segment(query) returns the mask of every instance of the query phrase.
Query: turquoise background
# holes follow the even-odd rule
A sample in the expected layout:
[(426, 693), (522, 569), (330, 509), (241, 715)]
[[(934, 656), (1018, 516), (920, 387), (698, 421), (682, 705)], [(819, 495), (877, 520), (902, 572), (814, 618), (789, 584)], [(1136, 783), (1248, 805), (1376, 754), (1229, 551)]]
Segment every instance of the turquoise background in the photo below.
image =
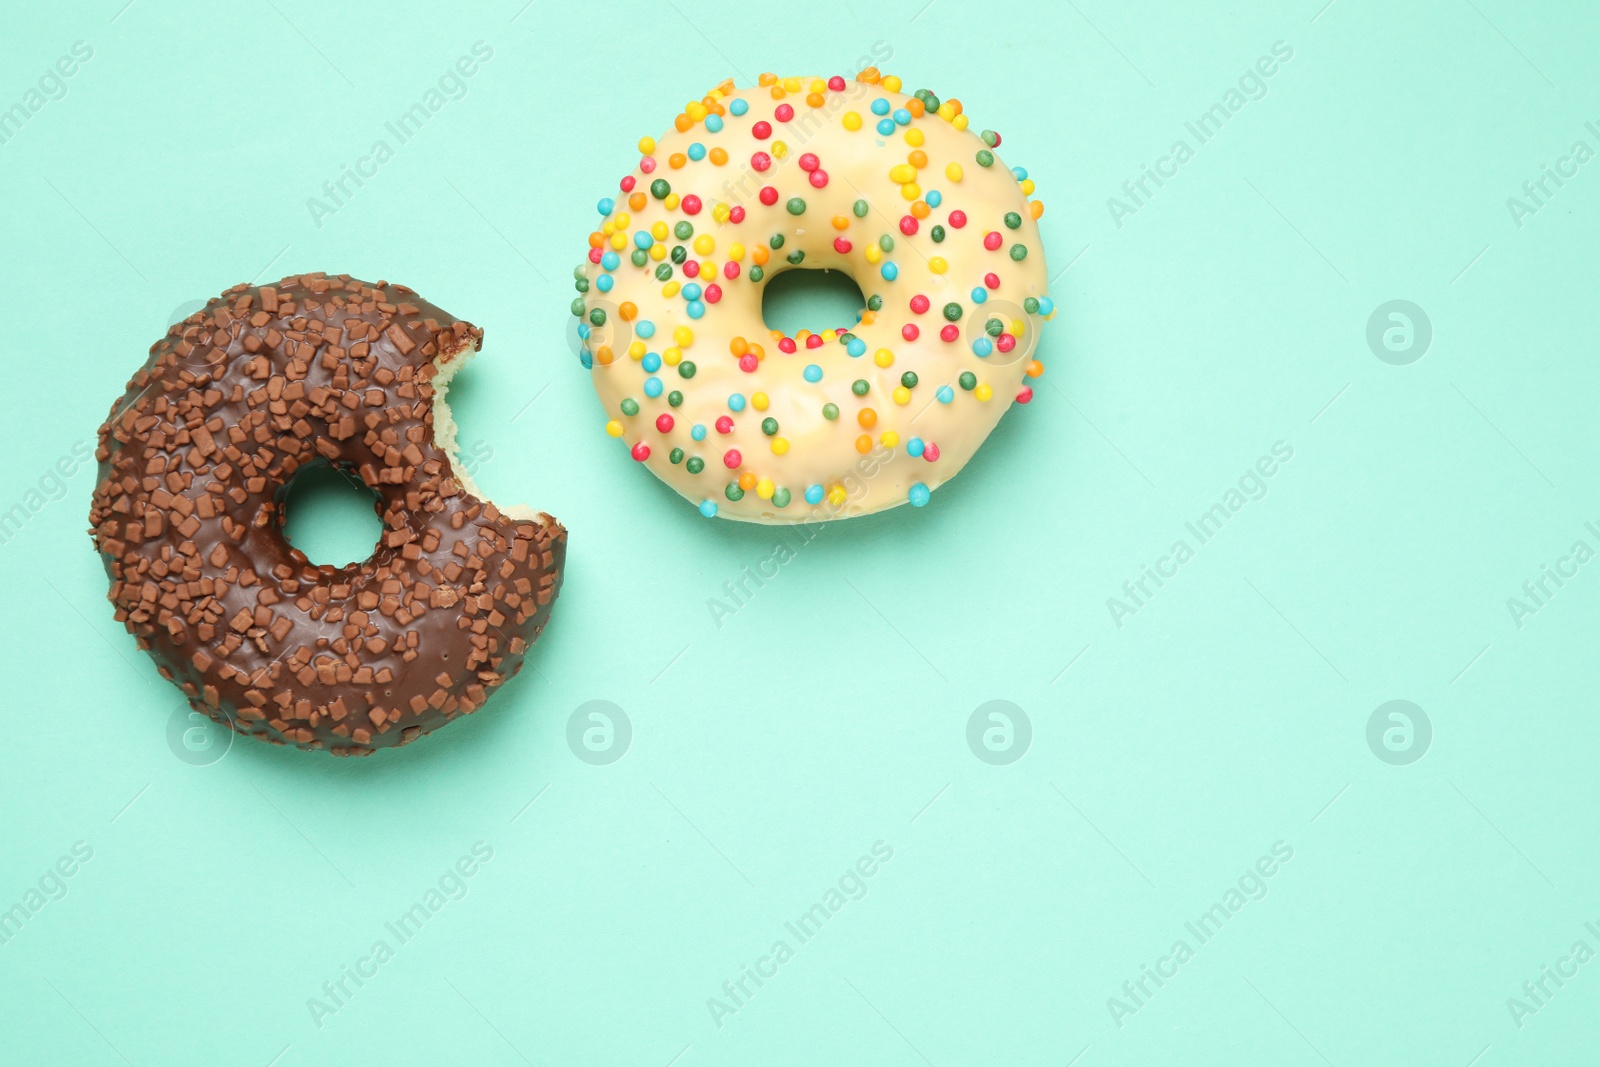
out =
[[(0, 721), (0, 907), (41, 905), (0, 948), (0, 1060), (33, 1064), (1289, 1064), (1549, 1064), (1593, 1061), (1600, 964), (1591, 960), (1518, 1020), (1508, 1002), (1600, 929), (1594, 670), (1600, 563), (1589, 562), (1520, 621), (1507, 603), (1581, 542), (1600, 550), (1594, 376), (1600, 163), (1590, 162), (1520, 221), (1506, 202), (1581, 141), (1600, 150), (1599, 9), (1575, 2), (989, 3), (633, 4), (198, 2), (6, 4), (0, 36), (0, 109), (17, 102), (81, 40), (94, 54), (0, 149), (0, 351), (7, 367), (0, 511), (23, 503), (28, 519), (0, 549), (6, 682)], [(928, 506), (828, 527), (814, 538), (699, 518), (600, 432), (603, 417), (570, 347), (570, 279), (599, 199), (681, 107), (727, 75), (850, 73), (878, 42), (907, 86), (955, 96), (1037, 180), (1058, 317), (1045, 334), (1038, 394)], [(406, 751), (349, 762), (191, 733), (173, 690), (114, 621), (85, 528), (94, 472), (50, 473), (93, 433), (174, 312), (240, 281), (319, 269), (401, 281), (488, 331), (487, 350), (451, 395), (488, 493), (552, 511), (572, 531), (565, 589), (529, 667), (480, 714)], [(353, 197), (318, 224), (306, 204), (480, 40), (494, 55)], [(1391, 299), (1420, 306), (1432, 343), (1404, 366), (1377, 358), (1367, 323)], [(1203, 546), (1185, 530), (1280, 441), (1294, 456)], [(1202, 146), (1185, 130), (1281, 40), (1294, 55)], [(880, 841), (893, 854), (804, 945), (786, 929)], [(1289, 859), (1204, 943), (1187, 930), (1277, 844)], [(404, 944), (387, 930), (480, 843), (489, 859)], [(1115, 620), (1107, 602), (1186, 537), (1194, 555), (1133, 614)], [(788, 537), (794, 555), (719, 627), (707, 603)], [(307, 1002), (382, 939), (394, 954), (318, 1024)], [(620, 707), (632, 736), (602, 755), (568, 744), (570, 717)], [(1194, 155), (1129, 215), (1107, 205), (1181, 137)], [(989, 701), (1009, 701), (1013, 763), (968, 744), (968, 720)], [(1368, 719), (1389, 700), (1414, 702), (1410, 750), (1368, 745)], [(307, 538), (337, 545), (352, 526), (326, 492), (306, 504)], [(737, 1006), (724, 991), (782, 939), (794, 955)], [(1123, 989), (1184, 939), (1193, 955), (1136, 1004)]]

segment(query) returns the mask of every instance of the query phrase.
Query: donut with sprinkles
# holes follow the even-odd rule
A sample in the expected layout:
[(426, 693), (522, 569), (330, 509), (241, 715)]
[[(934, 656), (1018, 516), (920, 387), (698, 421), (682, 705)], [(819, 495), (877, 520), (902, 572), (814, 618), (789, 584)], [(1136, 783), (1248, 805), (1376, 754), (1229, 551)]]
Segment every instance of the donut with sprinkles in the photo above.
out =
[[(601, 224), (589, 235), (586, 259), (574, 272), (580, 355), (605, 410), (605, 432), (707, 516), (778, 524), (862, 515), (908, 503), (919, 508), (967, 462), (1013, 402), (1031, 401), (1041, 327), (1054, 313), (1038, 222), (1044, 209), (1025, 170), (1001, 163), (998, 133), (972, 131), (961, 103), (922, 89), (906, 96), (899, 79), (869, 67), (852, 79), (761, 76), (756, 87), (739, 89), (730, 78), (684, 108), (664, 137), (641, 139), (637, 164), (597, 206)], [(768, 328), (762, 317), (763, 287), (781, 272), (798, 269), (845, 270), (868, 298), (854, 323), (790, 335)]]

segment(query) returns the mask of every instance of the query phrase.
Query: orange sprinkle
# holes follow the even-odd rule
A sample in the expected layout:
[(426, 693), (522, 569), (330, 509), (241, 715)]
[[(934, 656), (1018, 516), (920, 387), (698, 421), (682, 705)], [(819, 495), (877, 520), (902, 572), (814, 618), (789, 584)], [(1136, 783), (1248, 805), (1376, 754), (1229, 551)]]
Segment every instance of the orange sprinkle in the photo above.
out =
[(858, 453), (864, 454), (869, 453), (872, 449), (872, 439), (870, 435), (866, 434), (862, 434), (855, 440), (855, 446)]
[(1037, 360), (1031, 360), (1026, 367), (1026, 376), (1036, 378), (1042, 375), (1044, 368), (1043, 363)]
[(869, 66), (856, 75), (858, 81), (869, 84), (875, 84), (881, 79), (881, 72), (874, 66)]
[(774, 85), (777, 79), (775, 74), (769, 72), (760, 74), (758, 81), (758, 85), (764, 87)]
[(919, 200), (912, 204), (911, 211), (912, 215), (919, 219), (924, 219), (930, 216), (931, 209), (925, 201)]
[(749, 345), (745, 338), (741, 336), (736, 336), (730, 342), (730, 353), (736, 357), (741, 357), (749, 352)]
[(928, 163), (928, 156), (922, 149), (915, 149), (909, 154), (908, 159), (911, 165), (919, 169), (927, 168)]
[(632, 301), (624, 301), (620, 306), (618, 310), (619, 316), (622, 320), (630, 322), (634, 320), (638, 313), (638, 308)]
[[(848, 228), (849, 224), (849, 218), (842, 215), (835, 215), (831, 220), (833, 228), (842, 231)], [(591, 238), (591, 245), (593, 243)], [(597, 234), (592, 236), (598, 236)]]
[(907, 101), (906, 108), (914, 118), (919, 118), (924, 116), (925, 112), (923, 101), (919, 98), (914, 97)]
[(589, 234), (589, 244), (591, 248), (600, 248), (605, 242), (605, 237), (600, 232), (596, 231)]
[(820, 93), (809, 93), (806, 99), (807, 104), (813, 108), (822, 107), (825, 101), (824, 96)]
[(869, 407), (861, 409), (858, 413), (857, 418), (858, 424), (864, 429), (869, 429), (876, 425), (877, 421), (877, 415), (875, 410)]
[(636, 191), (629, 196), (629, 206), (634, 211), (641, 211), (646, 205), (646, 195), (641, 191)]
[(687, 164), (688, 160), (686, 155), (682, 153), (674, 153), (669, 156), (669, 167), (674, 170), (683, 168)]
[(690, 116), (685, 113), (681, 113), (674, 119), (674, 128), (680, 132), (687, 132), (694, 124), (694, 120)]
[(763, 360), (765, 356), (764, 348), (758, 344), (752, 344), (749, 349), (750, 353), (754, 354), (758, 360)]
[(1040, 218), (1044, 212), (1044, 206), (1041, 201), (1034, 200), (1029, 203), (1029, 211), (1032, 218), (1036, 220)]
[(768, 262), (770, 254), (768, 248), (764, 246), (758, 246), (752, 250), (751, 255), (752, 260), (755, 265), (763, 265)]
[(708, 157), (715, 166), (724, 166), (728, 161), (729, 156), (726, 150), (720, 147), (716, 147), (711, 150)]
[(753, 473), (748, 472), (744, 472), (740, 474), (738, 481), (740, 488), (748, 492), (756, 487), (757, 479)]

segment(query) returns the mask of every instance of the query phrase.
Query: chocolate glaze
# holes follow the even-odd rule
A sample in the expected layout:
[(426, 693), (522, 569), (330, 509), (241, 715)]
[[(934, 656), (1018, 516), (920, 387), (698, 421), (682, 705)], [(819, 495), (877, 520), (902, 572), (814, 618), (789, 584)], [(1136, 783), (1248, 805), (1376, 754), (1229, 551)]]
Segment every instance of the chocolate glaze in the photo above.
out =
[[(567, 532), (553, 519), (517, 521), (462, 489), (434, 435), (435, 363), (464, 358), (481, 345), (482, 331), (443, 312), (403, 286), (310, 274), (262, 287), (236, 286), (167, 331), (99, 431), (100, 478), (90, 512), (91, 533), (106, 565), (115, 615), (198, 710), (250, 737), (349, 756), (404, 744), (482, 706), (491, 692), (520, 668), (524, 654), (546, 625), (561, 579)], [(374, 490), (386, 529), (372, 558), (343, 568), (313, 565), (286, 541), (282, 527), (286, 491), (295, 472), (314, 464), (335, 464)]]

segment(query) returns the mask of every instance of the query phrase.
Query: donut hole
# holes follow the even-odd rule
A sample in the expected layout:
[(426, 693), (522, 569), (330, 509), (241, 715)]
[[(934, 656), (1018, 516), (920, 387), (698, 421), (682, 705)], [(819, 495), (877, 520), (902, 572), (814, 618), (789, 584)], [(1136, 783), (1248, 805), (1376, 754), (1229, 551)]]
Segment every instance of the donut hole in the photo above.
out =
[(858, 322), (867, 302), (862, 291), (847, 271), (821, 269), (788, 269), (770, 278), (763, 289), (762, 318), (767, 328), (794, 338), (803, 329), (817, 334), (829, 329), (849, 329)]
[(291, 480), (283, 499), (283, 532), (290, 545), (305, 555), (313, 565), (343, 567), (364, 562), (373, 556), (384, 531), (378, 495), (353, 473), (323, 460), (300, 469)]

